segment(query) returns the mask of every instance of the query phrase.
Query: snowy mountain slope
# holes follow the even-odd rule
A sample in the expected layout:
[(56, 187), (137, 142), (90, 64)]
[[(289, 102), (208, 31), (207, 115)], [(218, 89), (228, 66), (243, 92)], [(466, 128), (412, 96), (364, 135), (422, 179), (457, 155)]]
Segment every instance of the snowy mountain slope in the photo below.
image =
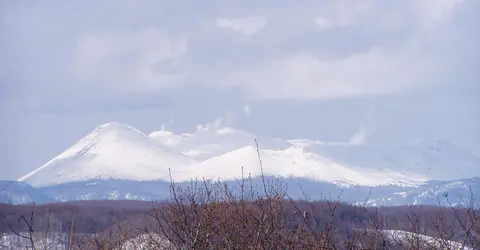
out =
[[(222, 180), (231, 180), (235, 178), (242, 178), (242, 166), (244, 177), (248, 177), (250, 175), (254, 177), (260, 176), (261, 170), (258, 158), (258, 154), (256, 148), (252, 146), (248, 146), (233, 151), (204, 161), (196, 165), (192, 165), (189, 167), (189, 171), (194, 178), (201, 178), (205, 177), (206, 179), (215, 180), (219, 178)], [(271, 155), (269, 151), (263, 150), (259, 150), (264, 168), (265, 175), (281, 175), (282, 171), (285, 167), (285, 163), (280, 161)], [(273, 165), (275, 169), (272, 168)]]
[[(317, 180), (341, 182), (355, 184), (375, 185), (394, 184), (406, 185), (422, 183), (428, 180), (452, 180), (480, 176), (480, 160), (475, 156), (443, 140), (433, 141), (422, 140), (392, 148), (377, 148), (369, 145), (361, 144), (322, 142), (306, 139), (297, 139), (289, 140), (265, 138), (230, 127), (219, 124), (209, 124), (205, 126), (199, 126), (196, 132), (192, 133), (178, 134), (163, 130), (154, 132), (149, 135), (157, 141), (163, 143), (196, 159), (207, 162), (193, 169), (197, 172), (204, 168), (211, 162), (217, 162), (213, 158), (247, 147), (255, 146), (254, 139), (257, 138), (260, 148), (268, 151), (276, 156), (277, 166), (274, 173), (279, 175), (290, 174), (297, 176), (310, 176)], [(234, 154), (227, 157), (221, 157), (224, 165), (240, 167), (237, 161), (243, 162), (248, 160), (239, 160)], [(224, 173), (230, 178), (233, 174), (224, 172), (231, 168), (224, 167), (218, 172), (207, 169), (208, 175)], [(302, 148), (302, 150), (292, 150), (291, 146)], [(296, 162), (296, 166), (292, 168), (292, 162)], [(457, 170), (452, 172), (453, 167)]]
[(430, 179), (427, 177), (419, 174), (406, 168), (402, 165), (392, 160), (388, 153), (382, 151), (368, 145), (362, 145), (343, 143), (327, 143), (315, 142), (302, 147), (303, 151), (308, 154), (320, 156), (338, 165), (343, 166), (357, 173), (360, 178), (369, 175), (375, 176), (378, 178), (388, 178), (392, 181), (388, 182), (392, 184), (396, 182), (401, 183), (420, 183)]
[(360, 145), (344, 143), (324, 143), (304, 140), (300, 145), (305, 151), (310, 152), (353, 170), (360, 172), (376, 172), (380, 177), (384, 173), (399, 173), (398, 178), (406, 177), (414, 182), (430, 180), (451, 180), (468, 178), (480, 176), (480, 161), (478, 158), (464, 150), (453, 145), (444, 140), (429, 142), (423, 140), (421, 144), (416, 143), (398, 146), (393, 148), (381, 149), (368, 145)]
[(366, 168), (378, 171), (399, 167), (395, 163), (391, 161), (385, 153), (370, 146), (344, 143), (325, 143), (318, 142), (302, 147), (307, 151), (324, 157), (343, 165), (349, 166), (355, 169), (361, 169)]
[[(406, 176), (398, 172), (385, 170), (381, 172), (374, 169), (355, 169), (355, 166), (343, 165), (325, 157), (311, 153), (298, 146), (294, 146), (284, 150), (259, 150), (265, 176), (266, 175), (288, 177), (296, 177), (309, 178), (315, 181), (324, 181), (342, 185), (358, 185), (369, 186), (388, 185), (392, 184), (399, 185), (414, 185), (425, 181), (411, 176)], [(191, 165), (189, 168), (190, 177), (213, 179), (231, 180), (235, 178), (240, 178), (242, 173), (241, 169), (243, 166), (244, 176), (251, 174), (252, 177), (257, 177), (261, 175), (261, 170), (257, 151), (255, 147), (248, 146), (207, 160), (195, 165)]]
[(169, 167), (173, 173), (181, 172), (184, 167), (196, 162), (185, 155), (173, 151), (159, 144), (143, 133), (129, 126), (114, 122), (99, 126), (89, 134), (74, 145), (38, 169), (18, 179), (37, 187), (91, 179), (112, 179), (145, 180), (168, 179)]
[[(338, 144), (333, 143), (325, 144), (325, 149), (318, 152), (306, 152), (311, 148), (322, 145), (321, 142), (305, 139), (288, 140), (265, 138), (260, 137), (258, 141), (262, 152), (262, 159), (265, 163), (265, 173), (282, 176), (310, 177), (320, 181), (331, 181), (337, 183), (367, 185), (382, 185), (391, 184), (410, 185), (424, 181), (424, 178), (413, 173), (403, 174), (401, 169), (385, 159), (380, 160), (383, 154), (362, 145)], [(218, 125), (200, 126), (195, 133), (187, 133), (178, 135), (164, 130), (154, 132), (149, 135), (156, 140), (195, 158), (204, 161), (197, 166), (191, 167), (190, 176), (181, 176), (181, 180), (185, 180), (189, 177), (199, 177), (216, 178), (221, 177), (228, 180), (241, 175), (240, 167), (244, 166), (244, 172), (257, 177), (260, 173), (257, 154), (254, 148), (255, 144), (254, 140), (259, 137), (241, 130), (216, 124)], [(292, 145), (306, 150), (296, 149)]]
[(256, 138), (262, 149), (283, 149), (288, 148), (291, 144), (281, 139), (275, 138), (268, 138), (248, 133), (238, 129), (226, 126), (222, 126), (218, 124), (208, 124), (205, 126), (198, 126), (196, 131), (192, 133), (177, 134), (163, 130), (152, 132), (149, 136), (159, 142), (167, 145), (174, 149), (201, 161), (209, 159), (216, 156), (249, 146), (255, 146), (255, 140)]
[(298, 146), (295, 146), (274, 154), (283, 162), (291, 161), (293, 166), (289, 169), (293, 169), (292, 175), (296, 177), (303, 177), (301, 173), (308, 173), (307, 177), (320, 181), (367, 186), (390, 185), (415, 185), (426, 181), (423, 178), (400, 171), (393, 167), (386, 167), (383, 169), (376, 169), (374, 164), (366, 164), (359, 166), (349, 161), (349, 156), (345, 154), (345, 161), (341, 161), (337, 158), (335, 158), (330, 155), (314, 153), (307, 148)]
[(41, 204), (48, 203), (56, 201), (55, 200), (39, 190), (25, 183), (20, 182), (16, 181), (0, 181), (0, 203), (15, 204), (15, 205), (20, 204), (28, 204), (32, 203)]
[(473, 199), (478, 202), (480, 198), (480, 177), (464, 179), (449, 181), (429, 181), (417, 187), (406, 187), (402, 189), (393, 190), (386, 188), (374, 190), (371, 198), (366, 205), (375, 206), (395, 206), (408, 204), (417, 205), (419, 204), (426, 205), (462, 206), (469, 202), (469, 201), (473, 193)]
[(453, 145), (445, 140), (430, 141), (424, 140), (416, 140), (406, 145), (401, 145), (387, 151), (391, 159), (399, 165), (403, 166), (406, 171), (415, 172), (432, 180), (451, 180), (475, 177), (480, 176), (480, 159), (466, 151)]

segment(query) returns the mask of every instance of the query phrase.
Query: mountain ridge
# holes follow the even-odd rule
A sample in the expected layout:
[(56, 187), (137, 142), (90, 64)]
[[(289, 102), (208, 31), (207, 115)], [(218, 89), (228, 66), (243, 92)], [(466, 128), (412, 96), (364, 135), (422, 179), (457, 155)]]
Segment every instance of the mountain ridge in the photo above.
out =
[(34, 186), (43, 186), (90, 179), (116, 179), (139, 180), (169, 179), (169, 171), (175, 172), (180, 171), (182, 167), (196, 162), (185, 155), (176, 152), (165, 146), (158, 144), (145, 134), (130, 126), (115, 122), (111, 122), (99, 126), (73, 145), (38, 169), (18, 179)]
[[(372, 186), (391, 185), (416, 186), (431, 180), (452, 180), (480, 176), (480, 160), (471, 154), (443, 140), (432, 142), (417, 142), (386, 149), (379, 149), (369, 145), (334, 142), (323, 142), (306, 139), (294, 139), (266, 138), (216, 123), (205, 126), (199, 126), (195, 132), (179, 134), (163, 130), (155, 131), (147, 135), (131, 126), (116, 122), (112, 122), (99, 126), (75, 144), (38, 169), (18, 179), (34, 186), (43, 186), (92, 179), (157, 180), (167, 180), (171, 177), (180, 181), (186, 181), (196, 178), (205, 178), (230, 180), (242, 176), (242, 167), (255, 177), (261, 173), (257, 153), (260, 153), (266, 173), (276, 176), (288, 177), (311, 178), (317, 181), (325, 181), (341, 185), (355, 185)], [(450, 168), (457, 162), (463, 163), (452, 174)], [(259, 141), (260, 147), (257, 151), (254, 139)]]

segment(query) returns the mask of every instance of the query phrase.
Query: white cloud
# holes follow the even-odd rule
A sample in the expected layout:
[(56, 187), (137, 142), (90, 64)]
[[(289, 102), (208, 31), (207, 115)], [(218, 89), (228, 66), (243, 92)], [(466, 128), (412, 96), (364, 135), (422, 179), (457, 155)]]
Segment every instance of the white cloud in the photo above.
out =
[(229, 28), (237, 32), (243, 33), (245, 35), (254, 35), (260, 32), (267, 24), (267, 20), (262, 17), (248, 17), (244, 18), (217, 18), (216, 21), (217, 26), (223, 28)]
[(420, 0), (418, 1), (413, 1), (414, 9), (418, 16), (422, 26), (427, 28), (435, 25), (440, 22), (448, 20), (452, 15), (456, 7), (464, 1), (462, 0)]
[(178, 61), (187, 51), (187, 44), (185, 39), (173, 37), (154, 27), (148, 27), (137, 31), (129, 32), (124, 30), (82, 35), (78, 40), (76, 48), (73, 58), (73, 67), (77, 77), (86, 79), (95, 84), (101, 81), (118, 89), (124, 88), (130, 90), (133, 88), (162, 89), (179, 83), (183, 78), (183, 73), (177, 69), (180, 67)]
[(245, 105), (244, 107), (244, 111), (247, 116), (250, 116), (251, 112), (250, 110), (250, 106), (249, 105)]
[(257, 98), (278, 99), (326, 99), (377, 94), (389, 94), (421, 88), (433, 83), (432, 79), (434, 67), (428, 59), (417, 58), (414, 51), (409, 50), (394, 52), (387, 52), (378, 48), (373, 48), (364, 53), (355, 54), (335, 60), (322, 59), (310, 54), (298, 54), (264, 65), (254, 65), (249, 69), (229, 75), (226, 81), (231, 84), (245, 87), (252, 96)]
[[(215, 72), (206, 80), (214, 86), (223, 87), (233, 86), (243, 88), (251, 97), (263, 99), (326, 99), (370, 95), (378, 95), (420, 90), (444, 84), (449, 74), (454, 74), (454, 66), (449, 60), (448, 50), (455, 46), (455, 42), (444, 39), (436, 40), (439, 36), (444, 37), (455, 33), (446, 25), (453, 16), (458, 0), (443, 1), (438, 7), (433, 0), (406, 1), (400, 9), (397, 5), (389, 6), (378, 1), (352, 2), (333, 2), (324, 9), (322, 17), (316, 19), (316, 25), (327, 29), (328, 33), (322, 33), (323, 39), (314, 39), (311, 45), (305, 41), (300, 44), (309, 44), (309, 49), (299, 46), (297, 52), (275, 56), (268, 60), (253, 61), (247, 66), (227, 72)], [(269, 41), (272, 46), (264, 48), (269, 51), (274, 51), (275, 44), (281, 44), (283, 38), (289, 43), (298, 35), (293, 27), (281, 24), (281, 19), (271, 24), (292, 28), (282, 36), (273, 38)], [(334, 40), (331, 45), (325, 46), (325, 39)], [(345, 35), (346, 32), (359, 35), (357, 37)], [(356, 51), (351, 49), (357, 47), (359, 43), (362, 47)], [(435, 20), (435, 26), (430, 22)], [(334, 46), (335, 40), (338, 46)], [(316, 47), (313, 42), (317, 42)]]
[(321, 26), (319, 27), (327, 29), (332, 27), (331, 23), (328, 19), (320, 17), (315, 20), (316, 25)]

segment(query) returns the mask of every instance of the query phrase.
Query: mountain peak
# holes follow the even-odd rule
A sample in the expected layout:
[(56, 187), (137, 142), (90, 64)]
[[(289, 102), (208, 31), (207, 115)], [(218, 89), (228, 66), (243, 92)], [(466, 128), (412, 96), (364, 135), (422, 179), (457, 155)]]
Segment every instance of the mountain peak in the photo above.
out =
[(45, 186), (69, 182), (91, 179), (114, 179), (137, 180), (147, 180), (168, 179), (170, 167), (173, 172), (180, 171), (185, 166), (195, 162), (185, 155), (173, 151), (159, 144), (140, 131), (128, 125), (116, 122), (111, 122), (99, 126), (86, 136), (43, 166), (19, 179), (19, 181), (24, 181), (34, 186)]
[(122, 131), (127, 132), (132, 132), (144, 135), (144, 133), (133, 127), (126, 124), (115, 121), (111, 121), (113, 122), (110, 122), (100, 125), (93, 130), (92, 133), (99, 132), (105, 133), (114, 132), (118, 132)]
[(125, 127), (129, 125), (126, 125), (126, 124), (115, 121), (110, 121), (112, 122), (108, 122), (100, 125), (96, 128), (116, 127)]

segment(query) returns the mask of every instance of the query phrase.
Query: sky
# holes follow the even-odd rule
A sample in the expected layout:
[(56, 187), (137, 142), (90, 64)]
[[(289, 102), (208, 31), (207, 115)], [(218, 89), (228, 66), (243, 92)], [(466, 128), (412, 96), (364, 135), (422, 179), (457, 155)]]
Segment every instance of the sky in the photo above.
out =
[(325, 141), (346, 141), (384, 146), (406, 143), (417, 138), (443, 139), (480, 156), (480, 28), (480, 0), (416, 0), (394, 1), (372, 0), (297, 0), (250, 0), (60, 1), (0, 1), (0, 118), (0, 180), (16, 179), (44, 164), (102, 123), (113, 121), (123, 122), (148, 133), (163, 127), (174, 132), (191, 132), (200, 124), (209, 123), (220, 117), (228, 117), (228, 125), (261, 135), (284, 138), (306, 138)]

